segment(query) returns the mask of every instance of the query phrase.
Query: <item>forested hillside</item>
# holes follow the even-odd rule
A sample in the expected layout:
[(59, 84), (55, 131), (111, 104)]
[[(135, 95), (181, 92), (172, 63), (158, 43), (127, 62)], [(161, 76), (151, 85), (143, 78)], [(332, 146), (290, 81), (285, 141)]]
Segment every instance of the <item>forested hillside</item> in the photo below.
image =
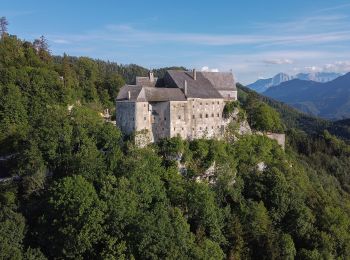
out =
[[(84, 57), (53, 57), (49, 52), (45, 39), (41, 38), (33, 43), (22, 41), (11, 35), (3, 35), (0, 41), (0, 161), (1, 168), (0, 199), (0, 259), (260, 259), (350, 259), (350, 147), (345, 141), (325, 130), (332, 126), (326, 121), (311, 118), (240, 87), (240, 102), (235, 104), (254, 127), (261, 131), (277, 129), (287, 133), (287, 146), (285, 151), (274, 141), (259, 135), (239, 136), (239, 140), (198, 140), (189, 142), (174, 138), (141, 149), (136, 147), (130, 139), (125, 138), (113, 124), (104, 121), (100, 114), (105, 108), (113, 109), (113, 100), (124, 82), (132, 82), (135, 76), (146, 73), (146, 69), (133, 65), (124, 65), (94, 60)], [(198, 182), (194, 180), (215, 162), (213, 180)], [(178, 174), (177, 156), (187, 168), (187, 174)], [(160, 69), (156, 72), (161, 76), (165, 69)]]

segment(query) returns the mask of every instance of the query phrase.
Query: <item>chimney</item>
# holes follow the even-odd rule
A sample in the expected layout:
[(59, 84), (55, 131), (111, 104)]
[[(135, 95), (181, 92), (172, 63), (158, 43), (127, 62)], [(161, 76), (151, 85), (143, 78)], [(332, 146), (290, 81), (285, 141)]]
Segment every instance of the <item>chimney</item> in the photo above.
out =
[(153, 71), (149, 71), (149, 78), (150, 82), (154, 82), (154, 76)]
[(184, 84), (184, 93), (187, 97), (187, 82), (185, 79)]
[(196, 69), (193, 69), (192, 73), (193, 71), (193, 79), (196, 80)]
[(131, 98), (131, 93), (132, 92), (128, 91), (128, 100), (132, 99)]

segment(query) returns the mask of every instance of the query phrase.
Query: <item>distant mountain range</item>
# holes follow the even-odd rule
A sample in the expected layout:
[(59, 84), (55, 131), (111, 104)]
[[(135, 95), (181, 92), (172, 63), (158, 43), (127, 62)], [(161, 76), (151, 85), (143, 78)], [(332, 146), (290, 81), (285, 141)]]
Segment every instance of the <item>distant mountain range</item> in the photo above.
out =
[(337, 119), (350, 118), (350, 73), (348, 73), (335, 79), (324, 83), (308, 80), (294, 79), (283, 82), (276, 86), (269, 87), (263, 94), (267, 96), (288, 104), (301, 111), (317, 116), (329, 119)]
[(306, 80), (318, 82), (326, 82), (331, 81), (342, 75), (342, 74), (330, 72), (315, 72), (313, 73), (300, 73), (296, 75), (292, 76), (289, 75), (284, 73), (280, 73), (271, 78), (265, 79), (260, 79), (253, 83), (248, 85), (248, 87), (259, 93), (263, 93), (264, 92), (268, 89), (274, 86), (277, 86), (282, 83), (288, 81), (295, 79)]

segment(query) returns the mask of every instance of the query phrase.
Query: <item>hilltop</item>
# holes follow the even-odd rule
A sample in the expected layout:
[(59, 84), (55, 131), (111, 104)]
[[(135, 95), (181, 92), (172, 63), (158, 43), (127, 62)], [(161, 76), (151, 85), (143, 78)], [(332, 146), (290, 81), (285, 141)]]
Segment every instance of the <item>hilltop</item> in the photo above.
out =
[[(114, 125), (99, 114), (108, 108), (115, 118), (114, 99), (122, 86), (147, 70), (137, 65), (123, 65), (82, 57), (53, 57), (46, 47), (44, 37), (39, 45), (19, 39), (15, 36), (5, 35), (0, 39), (0, 138), (1, 176), (0, 199), (0, 258), (5, 259), (212, 259), (326, 259), (350, 257), (350, 177), (350, 147), (347, 142), (347, 122), (338, 122), (337, 135), (331, 133), (332, 123), (305, 115), (281, 103), (259, 95), (243, 86), (238, 86), (239, 101), (226, 106), (226, 113), (238, 108), (240, 118), (248, 121), (254, 130), (265, 132), (278, 128), (288, 136), (285, 151), (274, 141), (257, 134), (239, 135), (235, 124), (231, 129), (235, 138), (185, 141), (178, 137), (166, 138), (140, 149)], [(208, 180), (201, 178), (209, 169), (211, 174)], [(186, 167), (186, 173), (179, 172), (179, 165)], [(157, 73), (164, 73), (165, 69), (159, 69)]]

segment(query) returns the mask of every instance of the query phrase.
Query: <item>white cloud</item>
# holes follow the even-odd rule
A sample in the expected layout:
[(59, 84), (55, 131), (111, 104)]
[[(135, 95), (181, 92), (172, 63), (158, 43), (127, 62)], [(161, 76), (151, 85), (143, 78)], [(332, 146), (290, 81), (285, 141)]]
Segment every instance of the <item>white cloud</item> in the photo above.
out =
[(219, 69), (215, 68), (211, 68), (211, 69), (207, 66), (203, 66), (201, 69), (201, 71), (206, 72), (219, 72)]
[(292, 64), (294, 63), (293, 60), (286, 58), (283, 58), (279, 59), (269, 59), (263, 60), (264, 63), (269, 64), (275, 64), (279, 65), (286, 64)]
[(63, 39), (53, 39), (52, 41), (53, 43), (62, 44), (70, 44), (70, 41)]
[(109, 25), (99, 30), (88, 32), (83, 34), (65, 35), (49, 35), (48, 38), (62, 38), (72, 42), (79, 42), (93, 40), (99, 40), (122, 43), (129, 43), (133, 44), (137, 43), (148, 44), (173, 43), (214, 46), (225, 46), (242, 45), (247, 44), (264, 46), (277, 45), (305, 45), (337, 42), (350, 41), (350, 30), (344, 30), (316, 33), (301, 33), (287, 34), (283, 31), (272, 34), (270, 33), (262, 34), (212, 34), (190, 33), (180, 33), (176, 32), (172, 33), (141, 30), (136, 29), (129, 25), (121, 24)]

